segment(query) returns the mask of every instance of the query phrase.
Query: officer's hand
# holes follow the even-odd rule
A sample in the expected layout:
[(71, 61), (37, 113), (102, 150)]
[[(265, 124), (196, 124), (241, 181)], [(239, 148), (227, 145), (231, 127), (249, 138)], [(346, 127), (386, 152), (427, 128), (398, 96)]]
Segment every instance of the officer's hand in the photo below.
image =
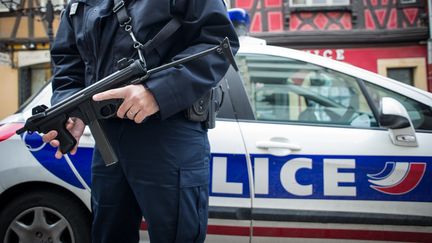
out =
[(124, 99), (117, 112), (117, 116), (121, 118), (128, 118), (135, 121), (136, 123), (140, 123), (147, 117), (159, 111), (159, 107), (152, 93), (146, 89), (143, 85), (139, 84), (135, 85), (129, 85), (121, 88), (113, 89), (97, 94), (93, 96), (93, 100), (97, 101), (113, 99)]
[[(66, 124), (66, 127), (75, 139), (77, 141), (76, 145), (70, 152), (70, 154), (74, 155), (76, 153), (79, 141), (83, 133), (85, 128), (85, 124), (84, 123), (81, 119), (73, 117), (68, 120)], [(55, 147), (59, 147), (60, 143), (56, 138), (58, 134), (57, 131), (53, 130), (43, 135), (42, 138), (45, 143), (50, 143), (51, 146)], [(62, 152), (58, 148), (54, 156), (58, 159), (62, 158)]]

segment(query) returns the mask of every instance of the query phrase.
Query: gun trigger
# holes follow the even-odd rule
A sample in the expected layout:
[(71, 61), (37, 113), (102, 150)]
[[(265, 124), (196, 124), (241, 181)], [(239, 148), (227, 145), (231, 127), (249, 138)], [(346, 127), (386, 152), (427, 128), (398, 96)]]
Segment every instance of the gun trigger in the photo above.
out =
[(32, 110), (32, 115), (35, 115), (43, 112), (47, 110), (49, 108), (45, 105), (41, 105), (34, 107)]
[(108, 100), (100, 101), (94, 103), (94, 108), (96, 111), (96, 115), (97, 119), (106, 119), (110, 118), (115, 117), (116, 114), (119, 107), (122, 103), (124, 99), (112, 99)]

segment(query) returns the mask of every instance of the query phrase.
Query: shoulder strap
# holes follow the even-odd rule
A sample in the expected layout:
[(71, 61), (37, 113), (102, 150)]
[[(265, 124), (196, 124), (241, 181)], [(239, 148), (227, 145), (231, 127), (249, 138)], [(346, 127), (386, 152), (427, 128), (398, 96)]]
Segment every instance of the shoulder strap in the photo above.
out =
[[(173, 16), (171, 20), (150, 40), (145, 43), (145, 44), (138, 47), (146, 53), (146, 54), (153, 50), (157, 46), (159, 45), (167, 39), (179, 29), (181, 25), (180, 21), (177, 17)], [(113, 12), (116, 14), (118, 21), (121, 27), (124, 27), (130, 24), (132, 20), (127, 11), (124, 0), (113, 0), (114, 2)]]
[(154, 37), (144, 44), (143, 49), (146, 52), (144, 53), (148, 53), (152, 50), (157, 46), (164, 42), (166, 40), (180, 28), (181, 24), (178, 18), (177, 17), (173, 17)]
[(125, 6), (125, 2), (122, 0), (113, 0), (114, 4), (113, 11), (116, 15), (119, 23), (121, 27), (122, 27), (130, 23), (131, 22), (131, 18), (129, 15)]

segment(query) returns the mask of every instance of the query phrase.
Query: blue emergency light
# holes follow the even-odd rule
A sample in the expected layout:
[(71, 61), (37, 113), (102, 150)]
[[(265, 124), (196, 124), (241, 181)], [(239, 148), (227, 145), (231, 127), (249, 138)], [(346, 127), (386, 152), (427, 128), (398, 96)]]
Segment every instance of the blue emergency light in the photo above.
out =
[(250, 25), (250, 20), (249, 15), (246, 11), (246, 10), (239, 8), (231, 8), (233, 9), (229, 9), (228, 12), (230, 20), (234, 23), (240, 23), (245, 25), (248, 26)]
[(250, 19), (249, 15), (246, 11), (246, 10), (239, 8), (233, 8), (228, 10), (228, 14), (231, 21), (236, 29), (238, 36), (247, 35), (250, 23)]

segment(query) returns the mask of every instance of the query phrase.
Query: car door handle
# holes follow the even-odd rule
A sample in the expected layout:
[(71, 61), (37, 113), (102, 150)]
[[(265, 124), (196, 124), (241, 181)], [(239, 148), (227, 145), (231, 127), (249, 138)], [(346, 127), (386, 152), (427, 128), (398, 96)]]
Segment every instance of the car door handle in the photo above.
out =
[(271, 141), (257, 141), (256, 144), (257, 147), (263, 149), (269, 149), (273, 148), (280, 149), (288, 149), (293, 151), (297, 151), (302, 149), (301, 148), (299, 145), (291, 143), (274, 141), (269, 140)]

